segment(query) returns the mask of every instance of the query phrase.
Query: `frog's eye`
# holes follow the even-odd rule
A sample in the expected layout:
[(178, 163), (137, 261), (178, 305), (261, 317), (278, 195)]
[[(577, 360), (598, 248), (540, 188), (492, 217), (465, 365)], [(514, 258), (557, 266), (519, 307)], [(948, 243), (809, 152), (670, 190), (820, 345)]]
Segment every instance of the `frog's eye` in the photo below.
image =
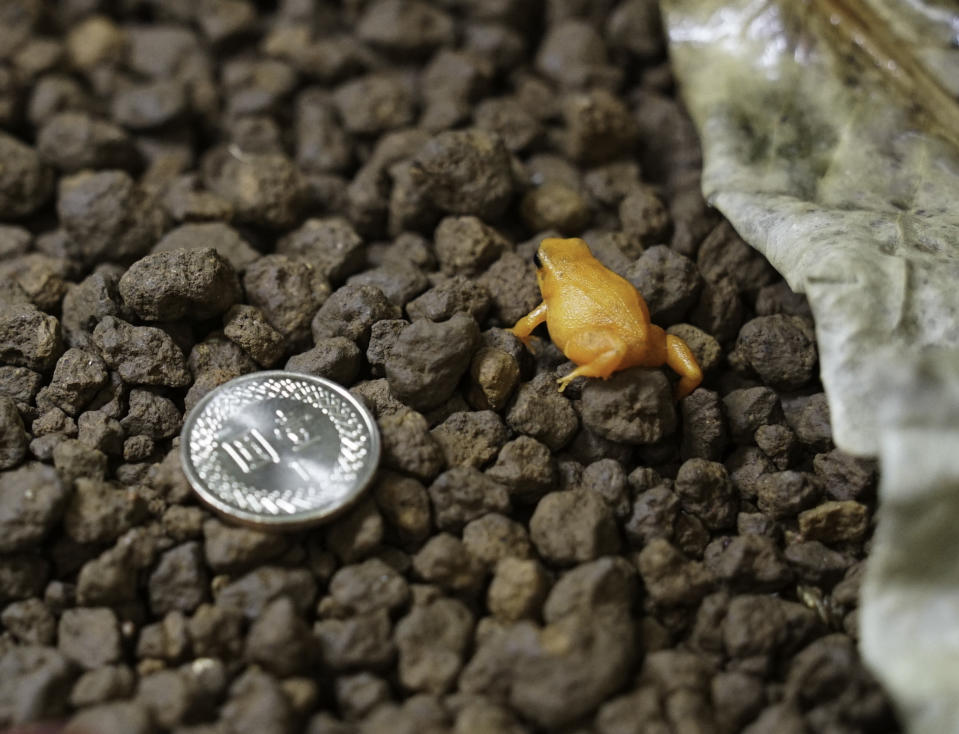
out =
[(538, 251), (534, 253), (533, 257), (533, 261), (536, 267), (538, 268), (542, 268), (542, 264)]

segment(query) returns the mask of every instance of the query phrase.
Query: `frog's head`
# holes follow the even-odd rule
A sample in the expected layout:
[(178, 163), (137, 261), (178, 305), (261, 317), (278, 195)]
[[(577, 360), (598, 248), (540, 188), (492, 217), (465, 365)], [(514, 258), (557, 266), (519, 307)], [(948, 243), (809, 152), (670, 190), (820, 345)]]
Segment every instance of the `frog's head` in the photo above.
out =
[(541, 243), (533, 259), (537, 269), (537, 280), (541, 289), (546, 285), (557, 284), (550, 281), (562, 280), (566, 277), (574, 277), (581, 263), (593, 260), (593, 256), (586, 242), (579, 238), (546, 238)]

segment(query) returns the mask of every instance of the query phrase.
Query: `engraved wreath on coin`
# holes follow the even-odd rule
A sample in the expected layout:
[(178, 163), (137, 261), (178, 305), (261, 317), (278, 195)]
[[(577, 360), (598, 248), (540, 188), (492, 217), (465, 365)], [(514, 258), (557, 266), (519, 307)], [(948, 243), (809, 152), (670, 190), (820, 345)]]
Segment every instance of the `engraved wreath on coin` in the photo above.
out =
[(207, 491), (229, 506), (259, 516), (286, 516), (334, 509), (356, 488), (358, 477), (370, 462), (371, 440), (367, 423), (354, 405), (312, 379), (292, 374), (245, 381), (227, 386), (203, 407), (190, 432), (189, 458), (196, 475)]

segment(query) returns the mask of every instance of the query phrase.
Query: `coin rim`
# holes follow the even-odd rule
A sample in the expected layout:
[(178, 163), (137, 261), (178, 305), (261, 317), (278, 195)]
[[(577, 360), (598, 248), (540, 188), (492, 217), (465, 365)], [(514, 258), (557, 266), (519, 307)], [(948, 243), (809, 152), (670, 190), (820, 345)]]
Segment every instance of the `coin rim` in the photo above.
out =
[[(323, 523), (333, 519), (351, 508), (370, 485), (377, 472), (381, 450), (379, 430), (371, 412), (361, 400), (353, 395), (343, 386), (326, 378), (289, 370), (268, 370), (251, 373), (229, 380), (203, 396), (187, 415), (180, 433), (179, 453), (181, 466), (194, 492), (204, 504), (221, 516), (247, 526), (270, 529), (297, 529)], [(259, 515), (230, 506), (213, 494), (197, 474), (190, 456), (190, 435), (200, 414), (220, 390), (249, 381), (278, 377), (305, 379), (334, 392), (349, 402), (363, 418), (370, 435), (369, 460), (366, 464), (355, 487), (340, 505), (333, 509), (288, 515), (270, 516)]]

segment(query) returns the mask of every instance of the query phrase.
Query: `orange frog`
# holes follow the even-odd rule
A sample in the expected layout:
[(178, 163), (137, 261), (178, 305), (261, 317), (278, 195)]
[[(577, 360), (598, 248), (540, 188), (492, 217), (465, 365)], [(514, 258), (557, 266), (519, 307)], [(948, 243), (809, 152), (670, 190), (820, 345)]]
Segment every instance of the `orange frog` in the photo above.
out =
[(650, 323), (649, 308), (634, 286), (598, 262), (583, 239), (548, 238), (543, 240), (534, 258), (537, 268), (537, 281), (544, 301), (516, 323), (511, 331), (529, 347), (532, 330), (546, 321), (551, 339), (577, 367), (571, 372), (558, 380), (561, 392), (574, 378), (582, 376), (607, 378), (615, 371), (635, 366), (654, 367), (666, 364), (681, 376), (675, 393), (678, 400), (692, 392), (702, 382), (702, 372), (692, 352), (683, 340)]

